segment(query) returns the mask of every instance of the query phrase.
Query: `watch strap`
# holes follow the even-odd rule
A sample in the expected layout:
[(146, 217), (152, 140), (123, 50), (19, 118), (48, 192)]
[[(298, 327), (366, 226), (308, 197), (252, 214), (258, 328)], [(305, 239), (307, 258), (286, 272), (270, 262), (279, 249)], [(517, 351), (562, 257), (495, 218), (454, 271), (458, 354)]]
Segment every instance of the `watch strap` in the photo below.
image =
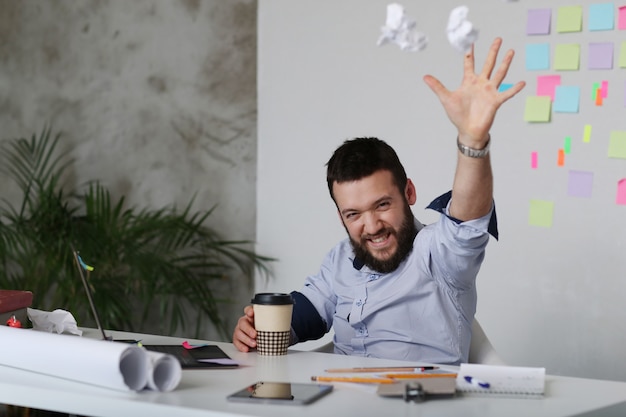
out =
[(464, 155), (473, 158), (482, 158), (486, 156), (489, 152), (490, 146), (490, 134), (486, 144), (482, 149), (478, 149), (472, 148), (463, 144), (459, 141), (459, 137), (457, 135), (457, 146), (460, 152)]

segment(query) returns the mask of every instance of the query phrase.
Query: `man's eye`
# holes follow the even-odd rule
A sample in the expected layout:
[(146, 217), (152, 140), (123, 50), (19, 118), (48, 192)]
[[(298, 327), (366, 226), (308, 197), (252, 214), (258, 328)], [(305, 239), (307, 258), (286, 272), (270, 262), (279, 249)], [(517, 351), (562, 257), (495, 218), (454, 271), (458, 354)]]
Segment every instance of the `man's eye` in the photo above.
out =
[(381, 208), (387, 208), (391, 205), (390, 204), (389, 202), (384, 202), (380, 203), (378, 207)]

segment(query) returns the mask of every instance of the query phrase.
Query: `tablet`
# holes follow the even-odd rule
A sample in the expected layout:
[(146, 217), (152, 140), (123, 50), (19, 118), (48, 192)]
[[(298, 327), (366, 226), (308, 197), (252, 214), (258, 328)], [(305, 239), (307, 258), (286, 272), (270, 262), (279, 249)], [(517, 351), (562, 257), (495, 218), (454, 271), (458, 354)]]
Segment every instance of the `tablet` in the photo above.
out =
[(232, 394), (226, 398), (230, 401), (238, 402), (259, 403), (284, 404), (301, 405), (311, 403), (332, 391), (333, 385), (327, 385), (308, 383), (295, 383), (273, 382), (259, 381), (239, 391)]

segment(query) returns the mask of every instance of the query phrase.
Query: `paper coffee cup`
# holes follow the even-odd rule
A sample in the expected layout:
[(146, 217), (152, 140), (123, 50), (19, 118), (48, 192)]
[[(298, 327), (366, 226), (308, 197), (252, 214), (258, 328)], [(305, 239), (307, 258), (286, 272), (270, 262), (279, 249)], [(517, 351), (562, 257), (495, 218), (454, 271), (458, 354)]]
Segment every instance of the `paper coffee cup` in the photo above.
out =
[(257, 352), (262, 355), (283, 355), (287, 353), (291, 326), (291, 319), (294, 301), (290, 294), (278, 293), (258, 293), (252, 300), (254, 315), (255, 328), (257, 332)]

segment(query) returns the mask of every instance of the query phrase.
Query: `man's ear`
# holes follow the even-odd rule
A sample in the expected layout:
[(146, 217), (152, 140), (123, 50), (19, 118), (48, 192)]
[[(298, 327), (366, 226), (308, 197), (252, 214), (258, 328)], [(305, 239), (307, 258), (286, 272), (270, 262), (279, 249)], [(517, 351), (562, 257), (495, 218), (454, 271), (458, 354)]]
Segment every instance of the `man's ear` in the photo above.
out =
[(409, 205), (414, 205), (416, 201), (416, 190), (414, 185), (411, 179), (407, 179), (407, 183), (405, 189), (405, 197)]

